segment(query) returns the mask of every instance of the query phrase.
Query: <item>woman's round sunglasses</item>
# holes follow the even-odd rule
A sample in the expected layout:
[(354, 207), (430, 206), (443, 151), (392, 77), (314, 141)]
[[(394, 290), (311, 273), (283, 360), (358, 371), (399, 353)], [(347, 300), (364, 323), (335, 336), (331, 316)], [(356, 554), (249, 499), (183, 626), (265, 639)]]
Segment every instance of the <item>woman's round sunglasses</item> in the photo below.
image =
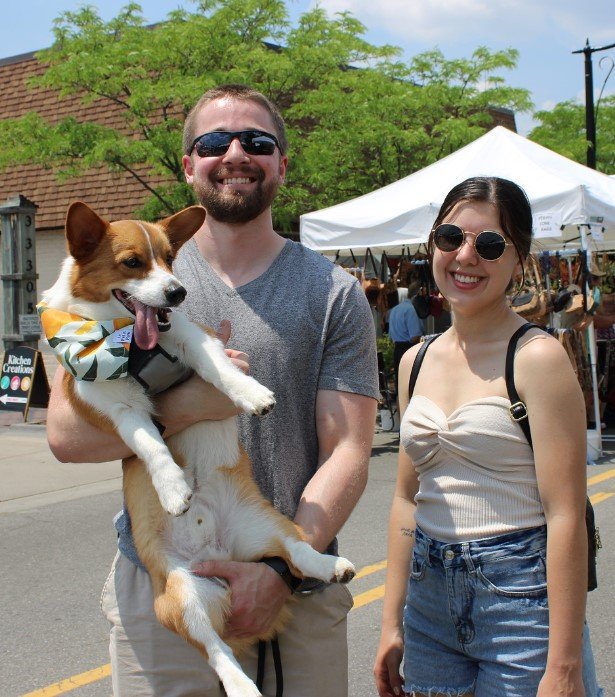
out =
[(238, 139), (243, 150), (249, 155), (273, 155), (276, 146), (280, 149), (277, 138), (272, 134), (258, 130), (245, 130), (236, 132), (216, 131), (203, 134), (195, 138), (188, 153), (189, 156), (195, 148), (199, 157), (218, 157), (224, 155), (229, 148), (233, 140)]
[(484, 230), (478, 233), (464, 232), (459, 226), (452, 224), (441, 224), (433, 230), (433, 241), (436, 247), (442, 252), (448, 253), (456, 251), (460, 249), (466, 240), (466, 236), (470, 236), (472, 245), (477, 254), (484, 260), (489, 261), (494, 261), (502, 257), (507, 246), (515, 246), (505, 241), (505, 237), (500, 233), (492, 230)]

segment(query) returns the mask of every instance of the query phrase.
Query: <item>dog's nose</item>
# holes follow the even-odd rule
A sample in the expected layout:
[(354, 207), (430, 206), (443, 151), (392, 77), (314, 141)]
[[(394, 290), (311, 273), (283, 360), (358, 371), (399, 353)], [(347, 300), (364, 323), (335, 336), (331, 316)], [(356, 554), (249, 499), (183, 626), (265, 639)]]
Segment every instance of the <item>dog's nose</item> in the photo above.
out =
[(185, 298), (187, 294), (186, 290), (183, 286), (179, 285), (172, 285), (164, 292), (168, 302), (169, 307), (174, 307), (180, 304)]

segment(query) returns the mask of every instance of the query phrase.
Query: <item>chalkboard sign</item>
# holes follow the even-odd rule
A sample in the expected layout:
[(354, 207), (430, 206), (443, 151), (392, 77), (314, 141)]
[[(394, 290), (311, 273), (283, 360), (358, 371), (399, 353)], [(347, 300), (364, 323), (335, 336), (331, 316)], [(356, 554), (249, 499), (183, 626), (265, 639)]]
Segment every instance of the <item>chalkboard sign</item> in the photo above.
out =
[(30, 407), (44, 408), (48, 407), (49, 393), (49, 386), (43, 361), (40, 352), (27, 346), (18, 346), (5, 352), (0, 377), (0, 410), (24, 413), (24, 420), (27, 420), (28, 411)]

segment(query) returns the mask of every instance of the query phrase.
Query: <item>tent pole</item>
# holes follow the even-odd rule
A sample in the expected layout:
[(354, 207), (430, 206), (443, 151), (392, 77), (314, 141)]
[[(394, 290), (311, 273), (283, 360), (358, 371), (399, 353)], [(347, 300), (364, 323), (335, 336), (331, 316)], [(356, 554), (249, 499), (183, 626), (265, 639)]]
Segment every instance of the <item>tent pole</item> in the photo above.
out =
[[(592, 320), (586, 330), (586, 336), (589, 348), (591, 377), (593, 398), (594, 418), (596, 433), (596, 443), (591, 444), (598, 454), (596, 459), (602, 456), (602, 435), (600, 409), (598, 393), (596, 340), (594, 324)], [(588, 248), (585, 228), (582, 224), (580, 227), (581, 245), (586, 254), (592, 254)], [(585, 287), (586, 297), (592, 292), (587, 278)], [(591, 258), (587, 262), (591, 267)]]

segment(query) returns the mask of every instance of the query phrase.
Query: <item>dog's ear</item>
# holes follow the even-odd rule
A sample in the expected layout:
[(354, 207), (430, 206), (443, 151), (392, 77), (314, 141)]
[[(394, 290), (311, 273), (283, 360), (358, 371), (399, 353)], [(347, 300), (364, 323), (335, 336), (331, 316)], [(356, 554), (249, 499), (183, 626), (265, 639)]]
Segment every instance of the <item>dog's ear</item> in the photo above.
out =
[(101, 218), (85, 203), (78, 201), (71, 204), (68, 210), (66, 221), (66, 235), (70, 254), (78, 261), (83, 261), (92, 256), (97, 249), (110, 224)]
[(165, 231), (171, 244), (175, 254), (185, 242), (189, 240), (202, 225), (206, 216), (206, 212), (204, 208), (200, 206), (191, 206), (173, 215), (162, 220), (158, 223)]

